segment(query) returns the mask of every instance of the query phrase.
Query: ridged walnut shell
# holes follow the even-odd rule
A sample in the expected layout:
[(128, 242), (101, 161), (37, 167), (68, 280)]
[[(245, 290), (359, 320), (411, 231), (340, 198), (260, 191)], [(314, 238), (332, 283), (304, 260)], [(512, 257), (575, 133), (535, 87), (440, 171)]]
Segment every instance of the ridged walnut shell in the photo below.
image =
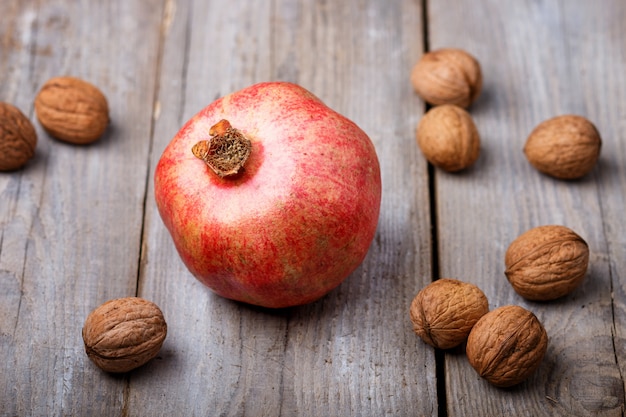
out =
[(467, 340), (466, 353), (470, 364), (478, 373), (482, 377), (492, 384), (499, 387), (508, 387), (520, 383), (529, 377), (539, 366), (547, 349), (548, 337), (544, 327), (533, 313), (519, 306), (510, 305), (498, 308), (484, 315), (475, 325), (472, 329)]
[(524, 152), (529, 162), (539, 171), (560, 179), (574, 179), (582, 177), (591, 171), (598, 160), (601, 148), (601, 138), (597, 129), (590, 121), (583, 117), (575, 115), (564, 115), (549, 119), (539, 124), (528, 137), (524, 148)]
[(83, 327), (82, 334), (87, 355), (98, 367), (107, 372), (118, 373), (126, 372), (145, 364), (157, 355), (166, 337), (167, 331), (167, 326), (162, 313), (156, 304), (144, 299), (135, 297), (127, 297), (108, 301), (98, 307), (89, 314)]
[(554, 225), (548, 225), (531, 229), (521, 235), (510, 244), (505, 255), (505, 274), (512, 286), (518, 294), (530, 300), (543, 301), (557, 299), (570, 293), (582, 282), (587, 272), (589, 260), (589, 249), (585, 240), (572, 230), (564, 226)]
[(8, 103), (0, 102), (0, 171), (9, 171), (19, 169), (34, 156), (37, 140), (36, 132), (30, 120), (16, 107)]
[(485, 314), (489, 311), (487, 296), (475, 285), (454, 279), (442, 278), (430, 284), (421, 290), (412, 301), (410, 308), (410, 316), (415, 333), (431, 346), (442, 349), (448, 349), (459, 345), (465, 341), (475, 323)]
[(450, 48), (442, 48), (424, 54), (413, 68), (410, 77), (412, 85), (419, 96), (425, 101), (433, 105), (453, 104), (466, 108), (478, 98), (482, 88), (482, 72), (479, 62), (471, 55), (462, 49)]
[(35, 108), (38, 120), (46, 131), (52, 136), (58, 139), (75, 144), (87, 144), (95, 141), (102, 136), (109, 122), (109, 113), (107, 100), (103, 93), (95, 86), (83, 80), (72, 77), (57, 77), (51, 79), (44, 84), (35, 99)]
[(442, 105), (430, 109), (421, 119), (416, 132), (417, 144), (427, 160), (434, 165), (452, 173), (469, 167), (477, 160), (480, 150), (480, 137), (472, 118), (468, 112), (462, 108), (455, 105)]

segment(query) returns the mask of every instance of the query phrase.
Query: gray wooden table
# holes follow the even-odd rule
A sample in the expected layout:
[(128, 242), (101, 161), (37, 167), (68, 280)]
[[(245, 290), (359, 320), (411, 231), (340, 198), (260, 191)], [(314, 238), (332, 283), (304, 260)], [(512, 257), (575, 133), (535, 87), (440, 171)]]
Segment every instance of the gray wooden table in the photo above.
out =
[[(34, 121), (39, 137), (35, 158), (21, 171), (0, 174), (0, 416), (563, 416), (623, 416), (625, 399), (626, 321), (626, 3), (621, 0), (576, 1), (415, 0), (277, 0), (261, 2), (234, 0), (84, 0), (3, 0), (0, 4), (0, 100), (15, 104)], [(197, 282), (182, 265), (155, 208), (151, 174), (163, 149), (187, 118), (220, 96), (266, 79), (297, 82), (361, 126), (373, 140), (380, 158), (384, 191), (378, 231), (364, 264), (338, 288), (314, 304), (274, 312), (221, 299)], [(440, 353), (414, 336), (407, 312), (411, 299), (424, 286), (437, 277), (453, 277), (480, 285), (494, 307), (514, 303), (532, 310), (544, 324), (551, 340), (542, 367), (528, 381), (512, 389), (496, 389), (478, 377), (460, 349)], [(484, 93), (470, 109), (482, 137), (481, 157), (472, 169), (454, 175), (430, 168), (415, 145), (414, 131), (426, 107), (410, 88), (409, 71), (424, 51), (445, 46), (464, 48), (480, 60), (484, 75)], [(584, 284), (569, 296), (551, 303), (529, 303), (515, 294), (504, 276), (504, 253), (509, 243), (524, 230), (543, 224), (563, 224), (577, 231), (590, 245), (592, 262)], [(159, 356), (147, 365), (120, 377), (101, 372), (85, 356), (80, 330), (89, 311), (108, 299), (135, 295), (152, 300), (162, 308), (170, 330)], [(43, 82), (58, 75), (76, 75), (100, 87), (110, 102), (112, 124), (102, 140), (90, 146), (72, 146), (47, 137), (34, 117), (33, 100)], [(601, 159), (592, 173), (579, 181), (558, 181), (537, 173), (526, 161), (521, 148), (534, 125), (563, 112), (584, 115), (594, 122), (604, 138)]]

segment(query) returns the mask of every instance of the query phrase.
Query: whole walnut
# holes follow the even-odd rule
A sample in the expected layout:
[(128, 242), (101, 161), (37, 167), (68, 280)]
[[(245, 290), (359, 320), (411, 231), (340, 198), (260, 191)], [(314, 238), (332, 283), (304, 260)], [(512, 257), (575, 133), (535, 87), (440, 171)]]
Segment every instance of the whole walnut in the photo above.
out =
[(582, 116), (572, 115), (564, 115), (549, 119), (539, 124), (528, 137), (524, 148), (524, 152), (529, 162), (539, 171), (560, 179), (574, 179), (582, 177), (591, 171), (599, 157), (602, 142), (599, 132), (591, 122)]
[(29, 119), (16, 107), (6, 102), (0, 102), (0, 171), (9, 171), (18, 169), (25, 165), (34, 155), (37, 142), (37, 136), (34, 127)]
[(89, 314), (83, 327), (82, 334), (87, 355), (97, 366), (107, 372), (118, 373), (126, 372), (145, 364), (157, 355), (166, 337), (167, 331), (167, 326), (162, 313), (156, 304), (144, 299), (136, 297), (127, 297), (108, 301), (98, 307)]
[(38, 120), (46, 131), (52, 136), (58, 139), (75, 144), (85, 144), (93, 142), (100, 138), (106, 129), (109, 122), (109, 112), (107, 100), (103, 93), (95, 86), (81, 79), (72, 77), (56, 77), (47, 81), (42, 87), (35, 99), (35, 108)]
[(442, 105), (430, 109), (421, 119), (416, 132), (416, 138), (419, 148), (430, 163), (447, 171), (453, 172), (468, 168), (478, 159), (480, 151), (480, 136), (471, 116), (466, 110), (455, 105)]
[(515, 385), (527, 379), (539, 366), (547, 350), (548, 336), (543, 326), (533, 313), (519, 306), (510, 305), (498, 308), (486, 314), (475, 324), (470, 333), (467, 341), (466, 352), (469, 362), (479, 375), (495, 386), (502, 387), (507, 387)]
[(544, 301), (551, 300), (567, 295), (577, 287), (583, 280), (587, 271), (589, 260), (589, 248), (584, 239), (567, 227), (558, 225), (548, 225), (534, 228), (527, 231), (514, 240), (507, 249), (505, 256), (506, 276), (517, 293), (530, 300)]
[(422, 338), (424, 342), (441, 349), (448, 349), (459, 345), (465, 341), (473, 326), (480, 318), (489, 311), (487, 298), (479, 288), (472, 284), (449, 278), (441, 278), (428, 285), (419, 292), (413, 300), (410, 307), (410, 316), (415, 333)]
[(415, 90), (421, 98), (432, 105), (453, 104), (466, 108), (478, 98), (482, 88), (482, 72), (479, 62), (471, 55), (462, 49), (452, 48), (443, 48), (425, 53), (413, 67), (410, 79)]

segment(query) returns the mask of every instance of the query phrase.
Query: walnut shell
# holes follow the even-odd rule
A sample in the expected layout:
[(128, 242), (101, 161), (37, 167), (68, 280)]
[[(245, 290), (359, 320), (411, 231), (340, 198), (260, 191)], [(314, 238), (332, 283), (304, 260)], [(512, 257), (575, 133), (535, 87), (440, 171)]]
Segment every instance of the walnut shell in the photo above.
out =
[(455, 105), (442, 105), (430, 109), (421, 119), (416, 132), (416, 140), (423, 154), (430, 163), (447, 171), (453, 172), (468, 168), (477, 160), (480, 152), (480, 139), (478, 131), (469, 113), (462, 108)]
[(64, 141), (76, 144), (85, 144), (93, 142), (102, 136), (109, 122), (109, 113), (107, 100), (101, 91), (93, 85), (80, 79), (72, 77), (55, 77), (45, 83), (36, 97), (35, 102), (35, 108), (38, 119), (42, 126), (51, 136)]
[(16, 107), (8, 103), (0, 102), (0, 171), (9, 171), (18, 169), (25, 165), (34, 155), (37, 142), (37, 136), (34, 127), (29, 119)]
[(566, 226), (548, 225), (531, 229), (521, 235), (511, 243), (505, 254), (505, 273), (510, 283), (518, 294), (530, 300), (544, 301), (551, 300), (567, 295), (579, 285), (586, 275), (589, 259), (589, 248), (584, 239)]
[(547, 350), (548, 336), (542, 324), (533, 313), (519, 306), (510, 305), (498, 308), (486, 314), (475, 324), (470, 333), (467, 341), (466, 352), (470, 364), (478, 373), (482, 377), (492, 384), (499, 387), (507, 387), (515, 385), (525, 380), (538, 368)]
[(410, 80), (415, 90), (421, 98), (432, 105), (453, 104), (466, 108), (478, 98), (482, 88), (482, 72), (479, 62), (471, 55), (464, 50), (453, 48), (444, 48), (425, 53), (412, 69)]
[(539, 171), (560, 179), (574, 179), (582, 177), (591, 171), (599, 157), (601, 146), (601, 138), (597, 129), (590, 121), (583, 117), (574, 115), (564, 115), (549, 119), (539, 124), (528, 137), (524, 148), (524, 152), (529, 162)]
[(118, 373), (130, 371), (146, 363), (157, 355), (166, 337), (167, 331), (167, 326), (161, 311), (155, 304), (142, 298), (130, 297), (110, 300), (101, 305), (90, 313), (83, 327), (82, 334), (87, 355), (98, 367), (108, 372)]
[(432, 346), (442, 349), (448, 349), (457, 346), (466, 340), (474, 324), (485, 314), (489, 311), (487, 296), (475, 285), (454, 279), (443, 278), (433, 282), (421, 290), (412, 301), (410, 308), (410, 316), (415, 333)]

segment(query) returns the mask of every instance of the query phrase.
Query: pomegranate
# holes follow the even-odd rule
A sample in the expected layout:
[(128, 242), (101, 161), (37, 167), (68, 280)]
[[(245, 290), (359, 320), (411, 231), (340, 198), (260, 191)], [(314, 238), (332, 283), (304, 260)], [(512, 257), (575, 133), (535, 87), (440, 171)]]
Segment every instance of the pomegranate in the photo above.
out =
[(295, 84), (284, 82), (267, 82), (254, 85), (216, 100), (203, 109), (185, 124), (165, 149), (155, 170), (155, 198), (159, 212), (183, 262), (196, 278), (223, 297), (265, 307), (279, 308), (309, 303), (320, 298), (336, 287), (362, 263), (374, 236), (379, 216), (381, 193), (380, 169), (375, 149), (369, 138), (356, 124), (329, 108), (310, 92)]

